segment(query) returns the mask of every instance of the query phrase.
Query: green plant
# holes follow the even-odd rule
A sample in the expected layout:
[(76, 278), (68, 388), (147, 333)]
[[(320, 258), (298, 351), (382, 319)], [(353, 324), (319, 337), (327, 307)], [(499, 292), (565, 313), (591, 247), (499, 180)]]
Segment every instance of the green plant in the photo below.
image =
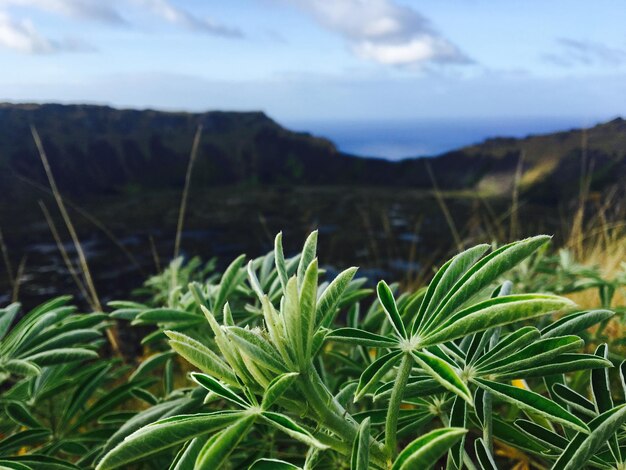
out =
[[(201, 309), (211, 331), (206, 341), (172, 329), (164, 331), (173, 349), (203, 372), (191, 374), (205, 400), (198, 412), (167, 417), (141, 428), (107, 451), (97, 467), (102, 470), (149, 460), (160, 453), (179, 449), (171, 468), (216, 468), (229, 460), (236, 468), (300, 468), (284, 459), (294, 447), (307, 458), (298, 462), (305, 468), (429, 468), (447, 453), (447, 468), (494, 468), (493, 440), (524, 448), (525, 444), (546, 460), (542, 448), (506, 420), (494, 415), (494, 405), (514, 416), (523, 413), (533, 425), (552, 430), (563, 439), (585, 435), (597, 441), (600, 432), (555, 398), (509, 384), (510, 379), (544, 380), (581, 370), (604, 370), (612, 365), (604, 356), (576, 353), (584, 343), (576, 334), (613, 315), (607, 310), (575, 312), (543, 327), (525, 326), (506, 333), (507, 326), (559, 311), (574, 309), (572, 301), (550, 294), (511, 294), (511, 284), (499, 279), (548, 241), (543, 235), (506, 245), (488, 254), (486, 244), (468, 249), (443, 265), (427, 288), (394, 298), (394, 287), (382, 282), (377, 285), (377, 298), (360, 321), (360, 302), (367, 293), (351, 268), (339, 274), (331, 283), (319, 285), (320, 273), (316, 256), (316, 232), (307, 239), (301, 255), (285, 261), (279, 234), (273, 254), (248, 263), (246, 286), (239, 257), (214, 286), (190, 285), (189, 309)], [(345, 312), (348, 326), (335, 328), (338, 313)], [(173, 312), (169, 321), (159, 321), (160, 328), (180, 321)], [(290, 437), (292, 441), (274, 440), (276, 430)], [(239, 310), (249, 314), (233, 316), (231, 298)], [(611, 423), (623, 423), (621, 414), (616, 413)], [(273, 437), (270, 442), (258, 441), (267, 432)]]

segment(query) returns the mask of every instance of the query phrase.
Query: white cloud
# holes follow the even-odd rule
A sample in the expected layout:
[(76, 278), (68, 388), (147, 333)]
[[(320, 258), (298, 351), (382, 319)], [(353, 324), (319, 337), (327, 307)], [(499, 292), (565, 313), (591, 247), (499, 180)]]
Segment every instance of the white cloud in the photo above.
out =
[(0, 7), (5, 6), (13, 6), (28, 7), (68, 17), (84, 20), (97, 21), (112, 24), (124, 24), (125, 20), (113, 6), (113, 2), (109, 1), (95, 0), (0, 0)]
[(181, 8), (175, 6), (167, 0), (133, 0), (136, 4), (147, 9), (156, 15), (171, 23), (190, 30), (226, 37), (231, 37), (235, 38), (243, 36), (242, 32), (238, 29), (226, 26), (208, 18), (200, 18)]
[(234, 38), (243, 37), (242, 32), (235, 28), (229, 27), (207, 18), (201, 18), (175, 5), (168, 0), (0, 0), (0, 46), (24, 53), (43, 54), (64, 51), (95, 51), (94, 47), (78, 39), (67, 39), (57, 40), (46, 37), (39, 32), (31, 20), (18, 18), (13, 13), (13, 8), (33, 9), (64, 17), (87, 21), (94, 21), (114, 25), (123, 25), (128, 23), (121, 12), (126, 8), (136, 8), (149, 13), (179, 27), (189, 30), (218, 36)]
[(40, 35), (37, 31), (32, 23), (28, 20), (17, 21), (10, 18), (7, 14), (0, 11), (0, 46), (16, 50), (25, 53), (45, 53), (52, 52), (54, 48), (50, 41)]
[(559, 38), (556, 43), (560, 46), (559, 53), (552, 53), (543, 55), (544, 60), (553, 64), (564, 67), (585, 66), (602, 65), (600, 66), (618, 67), (626, 64), (626, 50), (621, 48), (611, 47), (601, 43), (565, 38)]
[(460, 49), (435, 30), (428, 19), (410, 7), (396, 4), (391, 0), (294, 0), (300, 8), (313, 16), (317, 22), (327, 29), (345, 37), (356, 54), (363, 58), (390, 65), (400, 65), (436, 63), (466, 64), (472, 62)]

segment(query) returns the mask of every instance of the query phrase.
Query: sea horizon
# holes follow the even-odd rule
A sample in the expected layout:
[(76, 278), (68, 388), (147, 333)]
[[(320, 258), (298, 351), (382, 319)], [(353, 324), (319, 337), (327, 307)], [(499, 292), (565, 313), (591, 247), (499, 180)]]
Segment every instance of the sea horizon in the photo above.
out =
[(545, 134), (593, 126), (599, 123), (609, 121), (617, 116), (609, 116), (605, 118), (573, 117), (559, 117), (451, 118), (388, 119), (375, 120), (371, 119), (285, 120), (279, 122), (292, 131), (307, 132), (315, 136), (325, 138), (333, 142), (340, 151), (360, 157), (377, 157), (392, 160), (427, 156), (432, 157), (467, 146), (478, 144), (490, 138), (523, 138), (530, 135)]

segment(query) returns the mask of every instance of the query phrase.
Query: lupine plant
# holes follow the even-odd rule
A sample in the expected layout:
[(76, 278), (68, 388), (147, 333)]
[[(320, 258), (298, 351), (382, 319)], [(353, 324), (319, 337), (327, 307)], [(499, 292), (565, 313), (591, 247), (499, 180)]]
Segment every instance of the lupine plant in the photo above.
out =
[[(171, 456), (170, 469), (250, 468), (255, 469), (333, 468), (426, 469), (439, 464), (451, 469), (497, 469), (495, 447), (506, 444), (534, 455), (541, 465), (559, 468), (623, 468), (619, 439), (626, 413), (612, 402), (606, 371), (612, 366), (604, 348), (591, 355), (579, 352), (585, 343), (577, 334), (613, 315), (609, 310), (578, 311), (570, 300), (553, 294), (514, 293), (514, 286), (501, 278), (547, 242), (548, 237), (539, 236), (506, 245), (490, 252), (487, 244), (468, 249), (443, 265), (426, 288), (396, 297), (397, 286), (380, 281), (376, 289), (377, 299), (360, 319), (367, 292), (353, 267), (342, 272), (331, 283), (322, 283), (316, 255), (317, 233), (311, 234), (299, 256), (286, 260), (279, 234), (272, 254), (250, 262), (245, 270), (241, 256), (222, 274), (219, 283), (195, 283), (167, 298), (184, 306), (180, 311), (160, 312), (156, 324), (167, 337), (172, 349), (200, 371), (191, 373), (194, 401), (192, 413), (160, 415), (157, 403), (107, 444), (97, 467), (102, 470), (152, 464), (156, 459)], [(573, 390), (590, 370), (594, 402)], [(137, 310), (123, 314), (135, 320), (152, 316), (147, 306), (128, 306)], [(546, 317), (540, 329), (532, 323), (537, 317)], [(197, 321), (201, 314), (205, 328)]]

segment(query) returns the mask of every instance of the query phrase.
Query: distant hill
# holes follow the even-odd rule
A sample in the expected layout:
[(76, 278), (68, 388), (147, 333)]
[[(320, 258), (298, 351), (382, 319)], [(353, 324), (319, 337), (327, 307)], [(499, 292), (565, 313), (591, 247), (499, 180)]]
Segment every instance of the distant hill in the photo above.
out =
[(577, 193), (583, 155), (593, 168), (593, 185), (597, 188), (624, 183), (626, 178), (626, 120), (617, 119), (584, 131), (574, 130), (520, 139), (498, 138), (431, 158), (417, 158), (394, 162), (378, 159), (356, 157), (338, 151), (330, 140), (287, 130), (261, 112), (222, 112), (190, 113), (147, 110), (122, 110), (104, 106), (43, 104), (0, 104), (0, 184), (5, 202), (26, 197), (20, 177), (45, 184), (45, 176), (30, 133), (31, 124), (39, 131), (61, 190), (73, 196), (133, 193), (143, 188), (182, 187), (194, 133), (199, 124), (204, 128), (193, 180), (193, 185), (375, 185), (432, 188), (425, 164), (429, 162), (441, 188), (447, 190), (478, 190), (486, 194), (510, 194), (519, 157), (523, 154), (523, 186), (535, 197), (552, 201)]

